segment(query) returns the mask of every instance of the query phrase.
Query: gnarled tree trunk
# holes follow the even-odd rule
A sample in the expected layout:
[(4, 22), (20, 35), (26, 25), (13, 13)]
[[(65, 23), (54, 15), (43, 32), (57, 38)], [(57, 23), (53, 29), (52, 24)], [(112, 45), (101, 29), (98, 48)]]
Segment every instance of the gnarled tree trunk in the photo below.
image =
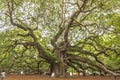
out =
[(53, 73), (55, 73), (55, 76), (60, 77), (65, 77), (66, 75), (66, 69), (65, 62), (64, 58), (65, 60), (65, 55), (63, 51), (59, 48), (57, 48), (55, 52), (55, 54), (57, 58), (57, 59), (54, 64), (55, 65), (51, 65), (53, 66), (51, 67), (55, 69), (52, 69)]

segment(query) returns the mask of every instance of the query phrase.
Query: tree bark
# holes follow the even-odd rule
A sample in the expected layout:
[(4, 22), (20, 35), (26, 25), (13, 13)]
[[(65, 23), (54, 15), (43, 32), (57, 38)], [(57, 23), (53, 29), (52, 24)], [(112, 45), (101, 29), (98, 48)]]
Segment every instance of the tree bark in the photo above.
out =
[(55, 54), (57, 58), (57, 61), (55, 61), (54, 66), (54, 71), (53, 71), (55, 74), (55, 76), (60, 77), (65, 77), (66, 73), (65, 63), (64, 58), (64, 54), (59, 47), (57, 50), (56, 48)]

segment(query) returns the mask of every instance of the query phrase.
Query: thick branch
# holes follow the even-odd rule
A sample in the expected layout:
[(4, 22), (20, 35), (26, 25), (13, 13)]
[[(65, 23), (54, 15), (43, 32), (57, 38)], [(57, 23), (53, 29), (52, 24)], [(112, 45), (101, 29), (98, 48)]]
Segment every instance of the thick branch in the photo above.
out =
[(51, 44), (55, 47), (56, 47), (56, 43), (59, 38), (63, 32), (65, 30), (63, 28), (59, 28), (59, 30), (57, 34), (55, 35), (51, 41)]
[(73, 14), (71, 17), (69, 23), (68, 21), (68, 25), (66, 29), (65, 30), (64, 38), (66, 45), (67, 43), (66, 48), (69, 44), (68, 39), (69, 30), (73, 23), (75, 18), (77, 18), (80, 13), (80, 12), (84, 11), (86, 5), (88, 1), (89, 0), (83, 0), (83, 3), (81, 7), (75, 12)]
[(17, 27), (26, 31), (27, 29), (23, 26), (19, 24), (14, 22), (13, 17), (13, 1), (9, 2), (8, 3), (9, 15), (10, 21), (13, 26), (17, 26)]
[(81, 57), (80, 56), (70, 55), (72, 54), (68, 55), (68, 58), (67, 59), (77, 60), (82, 62), (85, 63), (86, 63), (92, 66), (96, 66), (95, 67), (100, 69), (104, 71), (105, 72), (109, 73), (115, 76), (120, 76), (120, 74), (118, 73), (112, 72), (114, 71), (109, 70), (103, 65), (100, 63), (93, 63), (90, 59)]

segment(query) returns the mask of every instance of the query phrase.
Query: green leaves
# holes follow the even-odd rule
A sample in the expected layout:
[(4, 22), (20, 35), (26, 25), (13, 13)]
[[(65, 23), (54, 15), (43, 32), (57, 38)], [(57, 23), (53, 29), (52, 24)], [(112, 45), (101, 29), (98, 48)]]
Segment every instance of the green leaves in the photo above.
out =
[(120, 19), (120, 14), (114, 14), (112, 17), (112, 18), (111, 22), (114, 27), (115, 25), (115, 30), (119, 32), (120, 30), (120, 21), (119, 23)]
[[(2, 58), (6, 57), (4, 61), (1, 61), (1, 66), (6, 64), (10, 67), (9, 64), (13, 64), (15, 69), (20, 68), (20, 66), (24, 67), (28, 69), (32, 69), (36, 70), (37, 67), (40, 67), (36, 64), (43, 60), (47, 61), (41, 63), (41, 67), (45, 69), (49, 68), (49, 64), (56, 62), (62, 62), (58, 55), (62, 54), (65, 56), (63, 62), (68, 66), (66, 61), (65, 63), (64, 60), (68, 61), (69, 62), (67, 54), (71, 53), (73, 55), (79, 57), (83, 57), (83, 60), (78, 62), (80, 64), (84, 64), (84, 62), (86, 62), (86, 66), (90, 65), (89, 61), (84, 61), (84, 57), (86, 59), (90, 59), (92, 63), (93, 62), (92, 66), (97, 64), (99, 60), (104, 63), (106, 67), (110, 66), (112, 63), (111, 68), (118, 68), (119, 66), (118, 67), (119, 58), (116, 58), (117, 53), (120, 49), (120, 15), (118, 12), (119, 6), (119, 0), (88, 0), (88, 2), (85, 6), (85, 3), (81, 0), (80, 4), (75, 0), (70, 1), (70, 0), (1, 0), (0, 5), (0, 25), (1, 23), (0, 29), (2, 27), (0, 35), (1, 36), (0, 43), (0, 58)], [(8, 7), (7, 8), (8, 1), (11, 2), (11, 6), (13, 1), (13, 5), (14, 9), (12, 12), (12, 17), (10, 14)], [(18, 23), (20, 25), (25, 27), (27, 31), (19, 29), (18, 27), (14, 26), (14, 23)], [(77, 68), (78, 64), (74, 63), (72, 63), (73, 61), (70, 62)], [(12, 24), (11, 26), (12, 21), (10, 20), (11, 16), (14, 22), (12, 27)], [(15, 63), (19, 62), (19, 64), (14, 64), (13, 61), (16, 60)], [(62, 47), (58, 44), (61, 43), (63, 42)], [(5, 62), (10, 59), (11, 60), (7, 63)], [(74, 50), (70, 50), (71, 46)], [(34, 58), (35, 55), (37, 55), (37, 58)], [(53, 47), (51, 43), (51, 41), (54, 45)], [(111, 56), (106, 56), (106, 55), (110, 55)], [(67, 38), (66, 34), (68, 34)], [(3, 29), (6, 28), (7, 26), (7, 29)], [(75, 60), (75, 58), (72, 59)], [(82, 8), (84, 7), (85, 9)]]

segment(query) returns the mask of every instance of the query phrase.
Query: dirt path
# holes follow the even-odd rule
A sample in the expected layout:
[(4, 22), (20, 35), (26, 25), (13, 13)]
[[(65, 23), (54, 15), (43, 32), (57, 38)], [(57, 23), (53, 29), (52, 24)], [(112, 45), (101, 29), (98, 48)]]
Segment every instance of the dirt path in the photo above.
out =
[(82, 77), (84, 76), (70, 78), (54, 78), (46, 76), (34, 75), (7, 75), (5, 80), (116, 80), (120, 80), (120, 77), (116, 77), (118, 78), (116, 79), (113, 77), (108, 77), (96, 76), (92, 76)]

